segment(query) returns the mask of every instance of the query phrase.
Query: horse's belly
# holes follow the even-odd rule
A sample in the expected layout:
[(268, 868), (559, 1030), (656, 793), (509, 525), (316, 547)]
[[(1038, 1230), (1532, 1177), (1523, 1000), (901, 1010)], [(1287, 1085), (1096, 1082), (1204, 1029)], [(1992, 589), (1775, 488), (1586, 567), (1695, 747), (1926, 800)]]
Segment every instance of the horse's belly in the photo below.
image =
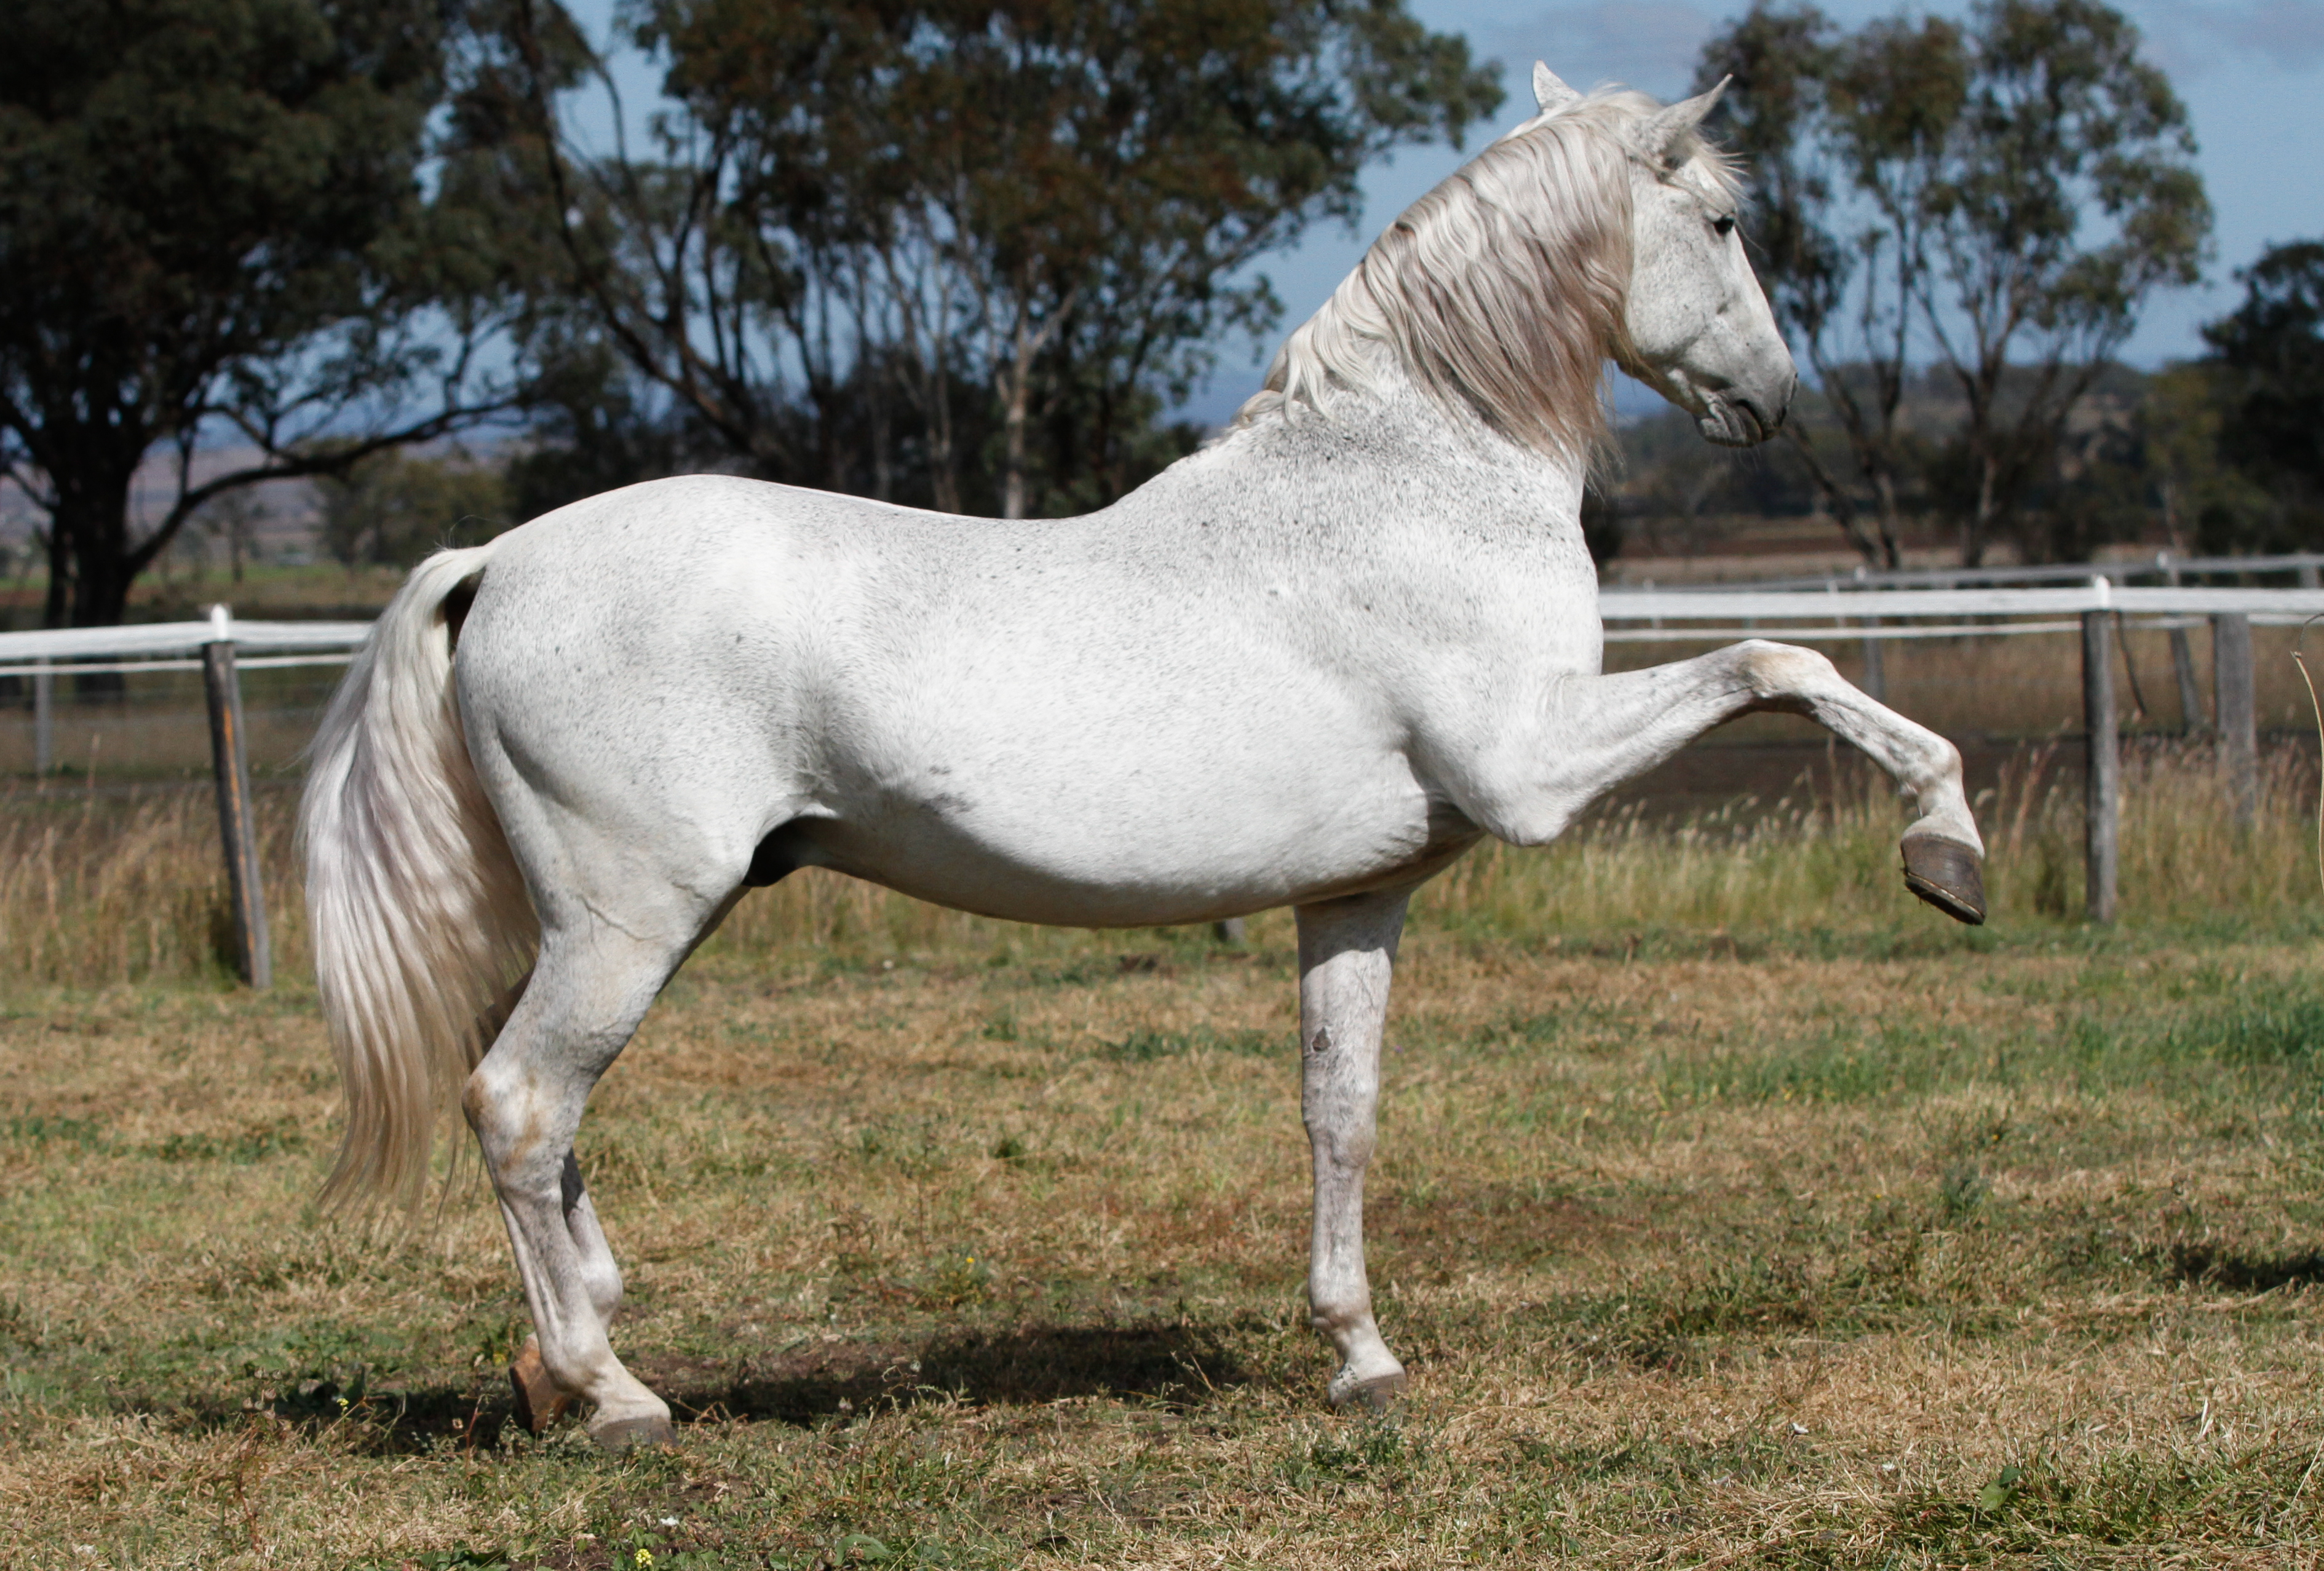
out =
[(1479, 832), (1454, 811), (1433, 802), (1405, 768), (1392, 766), (1336, 778), (1175, 781), (1147, 775), (1106, 782), (1082, 794), (1057, 791), (1055, 779), (1007, 782), (947, 774), (934, 789), (890, 793), (792, 826), (796, 860), (841, 870), (936, 903), (1012, 920), (1087, 926), (1163, 924), (1209, 920), (1426, 876), (1459, 854)]

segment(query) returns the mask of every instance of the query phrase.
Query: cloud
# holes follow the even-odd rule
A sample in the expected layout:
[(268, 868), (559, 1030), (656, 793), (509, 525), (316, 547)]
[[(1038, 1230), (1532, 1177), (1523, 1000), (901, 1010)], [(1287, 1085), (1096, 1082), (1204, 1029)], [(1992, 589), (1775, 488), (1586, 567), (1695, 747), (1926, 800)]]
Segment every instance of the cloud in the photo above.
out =
[(1529, 101), (1528, 76), (1533, 60), (1542, 60), (1571, 85), (1585, 89), (1603, 82), (1621, 82), (1667, 99), (1682, 95), (1691, 81), (1702, 44), (1720, 22), (1717, 12), (1673, 0), (1630, 4), (1602, 0), (1600, 4), (1554, 6), (1536, 13), (1528, 20), (1474, 31), (1471, 36), (1483, 54), (1499, 58), (1507, 69), (1509, 92)]
[(2199, 4), (2187, 0), (2162, 0), (2160, 4), (2130, 6), (2130, 13), (2147, 35), (2153, 56), (2173, 77), (2192, 78), (2225, 64), (2264, 63), (2281, 70), (2302, 71), (2324, 60), (2324, 0), (2246, 0), (2240, 4)]

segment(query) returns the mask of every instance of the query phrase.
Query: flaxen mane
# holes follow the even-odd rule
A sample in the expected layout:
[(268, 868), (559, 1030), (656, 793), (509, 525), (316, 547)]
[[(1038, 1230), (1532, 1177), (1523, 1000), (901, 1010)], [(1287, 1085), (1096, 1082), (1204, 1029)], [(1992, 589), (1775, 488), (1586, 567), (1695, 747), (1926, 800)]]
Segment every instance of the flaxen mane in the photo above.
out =
[[(1465, 407), (1515, 440), (1556, 455), (1586, 458), (1605, 433), (1599, 382), (1606, 358), (1619, 348), (1631, 264), (1631, 133), (1662, 106), (1636, 91), (1599, 90), (1517, 128), (1426, 194), (1394, 222), (1323, 307), (1286, 340), (1262, 389), (1237, 414), (1238, 428), (1275, 412), (1294, 418), (1301, 405), (1323, 411), (1340, 390), (1372, 387), (1374, 345), (1389, 345), (1414, 381), (1446, 406)], [(1699, 180), (1710, 194), (1730, 202), (1740, 193), (1736, 173), (1718, 152), (1689, 133), (1673, 151), (1664, 178)]]

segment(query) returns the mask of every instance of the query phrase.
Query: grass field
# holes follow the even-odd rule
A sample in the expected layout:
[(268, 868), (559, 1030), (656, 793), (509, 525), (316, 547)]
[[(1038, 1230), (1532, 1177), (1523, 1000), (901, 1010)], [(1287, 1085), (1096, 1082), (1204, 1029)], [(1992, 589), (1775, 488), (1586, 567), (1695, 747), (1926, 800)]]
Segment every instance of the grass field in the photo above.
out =
[(936, 913), (836, 881), (796, 881), (754, 900), (680, 978), (599, 1092), (580, 1149), (631, 1287), (616, 1346), (690, 1421), (676, 1453), (604, 1458), (570, 1426), (535, 1441), (509, 1425), (503, 1368), (526, 1326), (497, 1217), (469, 1185), (401, 1233), (318, 1218), (308, 1202), (335, 1135), (334, 1088), (292, 937), (279, 991), (253, 998), (217, 973), (201, 802), (12, 802), (0, 824), (0, 942), (23, 962), (0, 1012), (0, 1566), (1063, 1566), (2308, 1565), (2324, 1557), (2324, 995), (2308, 781), (2284, 764), (2254, 831), (2225, 823), (2200, 763), (2157, 756), (2134, 770), (2120, 929), (2078, 924), (2070, 808), (2029, 764), (1980, 808), (1995, 849), (1996, 923), (1958, 930), (1895, 887), (1893, 806), (1870, 795), (1656, 829), (1615, 815), (1552, 852), (1480, 857), (1423, 896), (1399, 970), (1370, 1231), (1383, 1328), (1414, 1371), (1411, 1398), (1385, 1419), (1326, 1411), (1327, 1348), (1304, 1327), (1305, 1194), (1288, 919), (1260, 917), (1240, 951), (1182, 932), (1052, 933)]

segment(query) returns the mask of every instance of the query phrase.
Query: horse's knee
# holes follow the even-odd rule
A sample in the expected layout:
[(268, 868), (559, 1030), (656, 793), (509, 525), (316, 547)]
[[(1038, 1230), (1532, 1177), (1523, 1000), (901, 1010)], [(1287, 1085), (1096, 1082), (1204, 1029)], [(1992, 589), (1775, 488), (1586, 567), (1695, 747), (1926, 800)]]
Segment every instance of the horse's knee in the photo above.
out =
[(1749, 639), (1734, 646), (1738, 672), (1756, 699), (1764, 702), (1780, 700), (1838, 680), (1838, 670), (1828, 657), (1812, 649), (1759, 639)]

